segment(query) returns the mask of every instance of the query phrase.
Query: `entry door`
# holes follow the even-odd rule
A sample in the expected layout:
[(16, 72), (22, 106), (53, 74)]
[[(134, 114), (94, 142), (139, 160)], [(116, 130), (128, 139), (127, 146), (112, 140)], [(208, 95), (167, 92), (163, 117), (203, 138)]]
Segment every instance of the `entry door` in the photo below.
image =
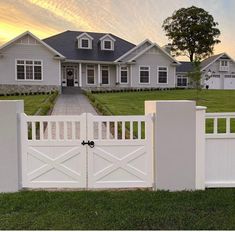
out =
[(74, 69), (72, 68), (68, 68), (66, 69), (67, 81), (67, 86), (74, 86)]

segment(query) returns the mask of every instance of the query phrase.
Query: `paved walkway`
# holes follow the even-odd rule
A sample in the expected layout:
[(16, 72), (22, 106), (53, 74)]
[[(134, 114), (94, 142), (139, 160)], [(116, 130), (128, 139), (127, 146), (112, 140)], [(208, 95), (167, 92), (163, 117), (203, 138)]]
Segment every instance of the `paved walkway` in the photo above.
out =
[(93, 115), (97, 115), (97, 113), (94, 108), (90, 103), (88, 99), (85, 95), (81, 94), (62, 94), (58, 97), (52, 112), (52, 115), (79, 115), (83, 113), (92, 113)]

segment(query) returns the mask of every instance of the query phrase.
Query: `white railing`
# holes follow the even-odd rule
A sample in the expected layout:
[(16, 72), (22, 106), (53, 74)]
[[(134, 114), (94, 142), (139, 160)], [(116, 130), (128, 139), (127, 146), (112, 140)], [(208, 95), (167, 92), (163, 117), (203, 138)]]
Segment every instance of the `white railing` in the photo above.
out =
[(136, 115), (128, 116), (93, 116), (92, 114), (88, 114), (88, 128), (89, 138), (93, 140), (142, 140), (146, 139), (147, 131), (151, 130), (152, 124), (152, 114), (146, 115), (142, 115), (134, 116)]
[(220, 66), (220, 71), (225, 72), (229, 71), (229, 66)]
[[(231, 112), (233, 113), (206, 113), (205, 120), (206, 118), (206, 126), (207, 130), (206, 135), (207, 138), (214, 138), (218, 137), (235, 138), (235, 117), (235, 113)], [(232, 119), (234, 122), (234, 127), (233, 129), (231, 125)], [(233, 130), (234, 132), (232, 132), (232, 128)], [(212, 130), (209, 129), (213, 128), (212, 129)], [(211, 130), (210, 131), (210, 132), (207, 131)]]
[(84, 126), (86, 122), (86, 116), (85, 114), (78, 116), (28, 116), (25, 114), (21, 114), (21, 119), (23, 128), (22, 132), (27, 133), (24, 135), (27, 141), (65, 141), (69, 140), (70, 141), (74, 141), (82, 139), (81, 135), (86, 128)]

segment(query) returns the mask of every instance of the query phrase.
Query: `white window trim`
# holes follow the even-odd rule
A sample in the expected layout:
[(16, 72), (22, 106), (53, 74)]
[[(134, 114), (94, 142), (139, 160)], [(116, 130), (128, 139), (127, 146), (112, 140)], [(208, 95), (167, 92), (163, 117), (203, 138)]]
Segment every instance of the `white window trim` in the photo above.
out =
[[(92, 49), (92, 40), (88, 38), (80, 38), (79, 41), (79, 46), (80, 44), (79, 48), (82, 49)], [(82, 42), (83, 40), (87, 40), (88, 42), (88, 47), (84, 47), (82, 46)]]
[[(166, 66), (157, 66), (157, 84), (162, 85), (167, 85), (168, 83), (168, 76), (169, 78), (168, 67)], [(167, 82), (165, 83), (159, 83), (159, 68), (166, 68), (167, 76)]]
[(94, 76), (94, 84), (92, 84), (88, 83), (88, 71), (87, 73), (88, 69), (92, 69), (89, 67), (88, 66), (90, 65), (86, 65), (86, 85), (89, 86), (95, 86), (96, 84), (96, 76), (95, 71), (95, 67), (93, 64)]
[[(105, 39), (101, 41), (101, 48), (102, 50), (113, 51), (114, 49), (114, 41), (113, 41), (110, 39)], [(111, 43), (111, 48), (109, 49), (105, 48), (105, 41), (107, 41)]]
[[(100, 69), (100, 73), (101, 85), (104, 86), (110, 86), (110, 67), (106, 65), (101, 65)], [(108, 67), (107, 71), (108, 69), (108, 84), (103, 84), (102, 81), (102, 68), (103, 66), (107, 66)], [(104, 70), (106, 70), (105, 68)]]
[[(38, 59), (34, 59), (20, 58), (16, 58), (15, 61), (15, 81), (20, 82), (42, 82), (43, 80), (43, 60)], [(24, 75), (25, 79), (17, 79), (17, 61), (20, 61), (18, 60), (23, 60), (25, 62), (24, 65)], [(40, 61), (41, 63), (41, 80), (35, 80), (34, 77), (34, 62), (36, 61)], [(26, 79), (26, 61), (32, 61), (33, 63), (33, 79)]]
[[(127, 85), (129, 84), (129, 67), (121, 66), (119, 71), (120, 83), (120, 84)], [(123, 71), (120, 69), (124, 67), (128, 69), (126, 70), (127, 72), (127, 82), (122, 82), (121, 79), (122, 81), (121, 76), (121, 72)]]
[[(179, 75), (178, 77), (177, 75), (176, 82), (176, 86), (179, 87), (188, 87), (188, 77), (187, 76)], [(178, 79), (180, 78), (186, 78), (187, 81), (186, 86), (178, 86)]]
[[(151, 74), (150, 70), (150, 66), (144, 65), (140, 65), (139, 68), (139, 84), (142, 85), (149, 85), (150, 83), (150, 75), (151, 77), (150, 73)], [(140, 80), (140, 69), (143, 67), (148, 68), (149, 75), (149, 79), (147, 83), (142, 83)]]

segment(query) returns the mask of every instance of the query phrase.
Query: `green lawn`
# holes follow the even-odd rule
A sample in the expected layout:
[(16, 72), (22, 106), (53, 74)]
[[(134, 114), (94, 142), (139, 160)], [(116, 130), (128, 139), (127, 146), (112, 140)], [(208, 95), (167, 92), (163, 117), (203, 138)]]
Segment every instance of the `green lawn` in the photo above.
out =
[(59, 229), (68, 230), (75, 229), (79, 230), (86, 229), (100, 229), (137, 230), (141, 229), (145, 230), (150, 229), (185, 229), (190, 230), (205, 229), (213, 230), (218, 229), (222, 230), (229, 229), (235, 229), (235, 189), (211, 189), (206, 191), (186, 192), (149, 192), (145, 191), (113, 192), (25, 192), (10, 194), (0, 194), (0, 230), (11, 230), (16, 229), (20, 230), (53, 229)]
[(24, 109), (26, 114), (29, 115), (33, 115), (39, 110), (37, 109), (41, 109), (40, 115), (41, 114), (46, 114), (48, 110), (52, 107), (53, 103), (54, 100), (57, 94), (55, 92), (54, 94), (46, 95), (39, 95), (21, 96), (2, 96), (1, 95), (0, 100), (24, 100)]
[[(135, 92), (107, 93), (103, 94), (92, 94), (96, 99), (114, 115), (135, 115), (144, 114), (144, 100), (181, 100), (185, 99), (190, 100), (196, 99), (196, 90), (170, 90), (168, 91), (157, 91)], [(202, 90), (199, 96), (200, 99), (197, 103), (197, 105), (206, 106), (208, 107), (208, 112), (235, 112), (235, 90)]]

